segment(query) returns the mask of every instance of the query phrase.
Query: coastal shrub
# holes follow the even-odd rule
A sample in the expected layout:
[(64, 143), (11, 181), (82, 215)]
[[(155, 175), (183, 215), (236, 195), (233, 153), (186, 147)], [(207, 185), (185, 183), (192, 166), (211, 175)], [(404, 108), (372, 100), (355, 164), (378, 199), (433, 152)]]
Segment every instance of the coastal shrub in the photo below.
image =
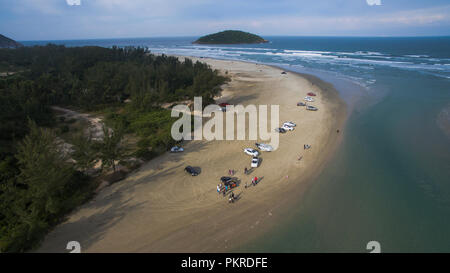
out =
[(63, 134), (69, 132), (70, 129), (68, 125), (62, 125), (61, 127), (60, 125), (60, 129), (59, 127), (61, 133)]
[(33, 121), (29, 121), (29, 134), (18, 144), (18, 151), (16, 155), (19, 175), (2, 182), (2, 194), (0, 194), (0, 226), (2, 231), (0, 235), (0, 252), (20, 252), (35, 246), (50, 228), (59, 222), (62, 216), (84, 201), (91, 193), (87, 177), (76, 171), (54, 144), (56, 140), (56, 136), (51, 130), (39, 128)]

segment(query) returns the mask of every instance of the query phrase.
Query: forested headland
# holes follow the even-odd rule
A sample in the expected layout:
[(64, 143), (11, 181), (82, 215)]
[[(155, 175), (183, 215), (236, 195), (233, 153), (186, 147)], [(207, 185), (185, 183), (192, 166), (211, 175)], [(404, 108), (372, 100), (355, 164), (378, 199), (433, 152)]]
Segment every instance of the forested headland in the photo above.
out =
[(15, 41), (1, 34), (0, 35), (0, 48), (16, 48), (24, 46), (22, 44)]
[(255, 34), (250, 33), (237, 30), (228, 30), (220, 32), (203, 36), (196, 40), (193, 44), (252, 44), (267, 43), (268, 41), (261, 37)]
[[(189, 58), (182, 61), (175, 57), (151, 54), (147, 49), (131, 47), (122, 48), (82, 47), (67, 47), (54, 45), (0, 49), (0, 248), (0, 252), (20, 252), (36, 247), (45, 234), (69, 212), (92, 196), (97, 180), (88, 171), (101, 161), (101, 174), (115, 173), (117, 163), (131, 157), (149, 159), (165, 151), (175, 143), (169, 133), (174, 119), (170, 117), (170, 111), (161, 107), (162, 103), (192, 100), (194, 96), (202, 96), (205, 103), (212, 103), (214, 96), (220, 92), (220, 86), (228, 80), (204, 63), (192, 62)], [(100, 141), (85, 133), (83, 129), (76, 131), (72, 125), (76, 122), (56, 115), (53, 106), (63, 107), (83, 112), (100, 113), (104, 118), (103, 137)], [(135, 140), (131, 148), (123, 143), (128, 138)], [(68, 142), (71, 146), (70, 151), (65, 151), (61, 142)]]

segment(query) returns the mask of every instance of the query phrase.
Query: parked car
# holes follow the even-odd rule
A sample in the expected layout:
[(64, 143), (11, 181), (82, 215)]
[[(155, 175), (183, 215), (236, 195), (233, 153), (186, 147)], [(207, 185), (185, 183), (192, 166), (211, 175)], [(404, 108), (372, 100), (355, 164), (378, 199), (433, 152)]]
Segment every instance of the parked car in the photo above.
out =
[(235, 181), (236, 183), (237, 179), (237, 178), (234, 177), (224, 176), (220, 178), (221, 182), (226, 183), (224, 182)]
[(257, 168), (259, 166), (260, 160), (258, 157), (252, 157), (251, 166), (253, 168)]
[(273, 151), (273, 147), (271, 145), (267, 144), (259, 143), (255, 143), (256, 147), (262, 151), (266, 151), (268, 152)]
[(297, 106), (306, 106), (306, 103), (300, 102), (299, 103), (298, 101)]
[(246, 154), (253, 156), (258, 156), (259, 154), (260, 153), (256, 150), (251, 148), (245, 148), (244, 151)]
[(196, 176), (200, 174), (199, 173), (195, 168), (191, 166), (186, 166), (184, 170), (192, 176)]
[(307, 96), (304, 98), (305, 101), (310, 102), (314, 102), (314, 98)]
[(170, 151), (172, 153), (184, 152), (183, 151), (185, 150), (181, 147), (175, 146), (171, 148)]
[(289, 126), (285, 125), (284, 124), (281, 128), (285, 130), (286, 131), (293, 131), (294, 129), (294, 127)]
[(308, 106), (307, 105), (306, 110), (312, 111), (316, 111), (319, 109), (313, 106)]
[(289, 122), (285, 122), (284, 121), (283, 126), (287, 125), (285, 126), (296, 127), (296, 124), (294, 122), (288, 121)]
[(282, 128), (276, 128), (275, 131), (281, 133), (286, 133), (286, 130)]
[(316, 94), (312, 92), (307, 93), (308, 96), (316, 96)]
[(222, 111), (225, 112), (226, 112), (226, 108), (228, 105), (232, 105), (231, 104), (224, 102), (225, 103), (220, 103), (219, 105)]
[(220, 178), (221, 182), (225, 185), (223, 186), (227, 186), (228, 188), (229, 189), (237, 187), (237, 182), (238, 182), (237, 178), (231, 177), (227, 177), (225, 176)]

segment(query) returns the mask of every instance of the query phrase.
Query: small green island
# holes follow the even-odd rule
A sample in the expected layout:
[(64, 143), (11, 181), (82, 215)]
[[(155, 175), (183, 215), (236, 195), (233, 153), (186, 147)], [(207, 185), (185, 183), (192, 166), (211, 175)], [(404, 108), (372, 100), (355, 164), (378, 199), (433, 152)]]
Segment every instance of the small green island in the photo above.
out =
[(268, 41), (261, 37), (257, 35), (251, 33), (235, 30), (228, 30), (224, 31), (200, 37), (200, 38), (192, 43), (197, 44), (252, 44), (267, 43)]

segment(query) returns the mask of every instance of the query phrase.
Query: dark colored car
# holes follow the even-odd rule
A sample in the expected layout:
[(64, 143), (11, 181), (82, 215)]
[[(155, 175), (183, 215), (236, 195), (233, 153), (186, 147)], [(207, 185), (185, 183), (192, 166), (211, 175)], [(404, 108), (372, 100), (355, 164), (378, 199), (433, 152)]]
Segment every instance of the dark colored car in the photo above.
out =
[(237, 183), (236, 178), (226, 176), (222, 176), (220, 179), (221, 182), (222, 180), (223, 185), (227, 187), (229, 189), (235, 188), (237, 187)]
[(235, 178), (226, 176), (224, 176), (220, 178), (221, 182), (225, 183), (226, 182), (230, 181), (235, 180)]
[(195, 176), (199, 175), (199, 173), (196, 169), (191, 166), (187, 166), (184, 170), (188, 173), (193, 176)]
[(275, 131), (281, 133), (286, 133), (286, 130), (282, 128), (276, 128)]
[(232, 177), (227, 177), (225, 176), (220, 178), (221, 181), (224, 185), (230, 187), (228, 188), (233, 188), (237, 187), (237, 179)]

